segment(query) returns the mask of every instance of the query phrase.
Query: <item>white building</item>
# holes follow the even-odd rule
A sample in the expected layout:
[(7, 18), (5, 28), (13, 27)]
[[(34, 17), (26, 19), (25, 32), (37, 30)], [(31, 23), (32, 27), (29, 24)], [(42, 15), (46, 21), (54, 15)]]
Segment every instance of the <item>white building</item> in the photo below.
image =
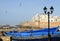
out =
[[(37, 15), (33, 16), (32, 21), (34, 22), (38, 21), (43, 22), (48, 22), (48, 16), (45, 14), (35, 14)], [(60, 17), (56, 16), (50, 16), (50, 22), (60, 22)]]

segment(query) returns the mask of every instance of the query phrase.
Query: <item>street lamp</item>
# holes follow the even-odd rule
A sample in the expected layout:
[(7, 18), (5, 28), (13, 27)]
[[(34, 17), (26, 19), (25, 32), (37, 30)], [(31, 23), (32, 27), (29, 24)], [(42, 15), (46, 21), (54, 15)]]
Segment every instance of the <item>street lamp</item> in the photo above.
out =
[(50, 14), (52, 14), (54, 10), (53, 6), (50, 7), (50, 11), (51, 12), (47, 11), (46, 5), (43, 9), (45, 14), (49, 15), (48, 16), (48, 41), (51, 41), (50, 30)]

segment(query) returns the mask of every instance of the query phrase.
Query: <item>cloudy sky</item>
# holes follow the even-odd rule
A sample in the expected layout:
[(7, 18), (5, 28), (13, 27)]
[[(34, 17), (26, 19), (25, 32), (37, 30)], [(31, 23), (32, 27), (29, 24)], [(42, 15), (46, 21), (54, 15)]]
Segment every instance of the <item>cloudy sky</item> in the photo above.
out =
[(59, 16), (60, 14), (60, 7), (59, 3), (60, 5), (60, 0), (0, 0), (0, 24), (6, 24), (15, 25), (20, 23), (31, 19), (32, 17), (33, 16), (37, 13), (43, 13), (43, 8), (45, 5), (48, 9), (49, 12), (49, 8), (52, 6), (54, 7), (54, 13), (51, 15), (55, 15)]

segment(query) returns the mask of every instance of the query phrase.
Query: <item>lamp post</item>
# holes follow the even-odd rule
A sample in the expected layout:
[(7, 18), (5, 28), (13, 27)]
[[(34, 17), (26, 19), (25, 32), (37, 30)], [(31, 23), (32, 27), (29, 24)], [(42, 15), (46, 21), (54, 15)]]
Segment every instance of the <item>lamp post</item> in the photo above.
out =
[(48, 41), (51, 41), (50, 30), (50, 14), (52, 14), (54, 10), (53, 6), (50, 7), (50, 11), (51, 12), (47, 11), (46, 5), (43, 9), (45, 14), (49, 15), (48, 16)]

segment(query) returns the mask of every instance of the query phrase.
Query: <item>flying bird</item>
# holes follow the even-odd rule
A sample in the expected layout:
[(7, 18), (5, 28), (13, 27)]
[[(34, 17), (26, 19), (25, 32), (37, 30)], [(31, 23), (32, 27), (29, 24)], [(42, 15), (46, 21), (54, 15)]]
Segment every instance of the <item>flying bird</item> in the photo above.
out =
[(22, 5), (21, 1), (19, 4), (19, 7), (23, 6)]
[(6, 9), (5, 13), (7, 14), (8, 12)]

